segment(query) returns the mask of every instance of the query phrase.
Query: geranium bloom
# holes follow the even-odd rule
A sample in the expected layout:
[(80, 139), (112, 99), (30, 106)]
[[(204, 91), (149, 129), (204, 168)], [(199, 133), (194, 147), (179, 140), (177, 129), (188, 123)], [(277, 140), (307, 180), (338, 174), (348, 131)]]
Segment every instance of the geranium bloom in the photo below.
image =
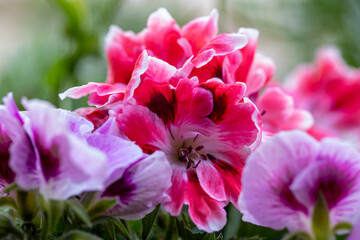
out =
[[(131, 80), (136, 61), (144, 49), (150, 55), (165, 61), (176, 68), (183, 70), (183, 75), (188, 76), (194, 67), (199, 68), (207, 64), (215, 57), (229, 54), (245, 46), (247, 42), (247, 36), (241, 32), (228, 34), (225, 33), (217, 35), (218, 29), (217, 23), (218, 17), (217, 11), (213, 10), (210, 16), (196, 19), (190, 22), (181, 28), (177, 24), (168, 12), (164, 9), (160, 9), (150, 15), (147, 22), (147, 28), (138, 34), (131, 32), (125, 32), (116, 26), (112, 26), (106, 40), (106, 53), (108, 61), (108, 75), (106, 83), (88, 83), (87, 85), (73, 88), (60, 95), (62, 99), (66, 97), (79, 98), (90, 94), (88, 105), (93, 105), (99, 107), (113, 103), (123, 99), (123, 94), (129, 81)], [(236, 55), (236, 67), (231, 65), (231, 71), (235, 71), (240, 65), (244, 66), (247, 75), (253, 58), (253, 49), (250, 49), (248, 54), (241, 56)], [(265, 65), (262, 60), (258, 67)], [(226, 57), (226, 64), (231, 64)], [(209, 78), (219, 76), (214, 75)], [(204, 80), (202, 76), (200, 81)]]
[(347, 145), (336, 139), (325, 139), (319, 143), (304, 132), (292, 131), (277, 134), (264, 143), (248, 158), (243, 172), (242, 181), (243, 188), (238, 202), (244, 214), (244, 220), (260, 225), (277, 229), (287, 228), (291, 231), (305, 231), (311, 234), (311, 220), (314, 208), (320, 193), (323, 195), (329, 209), (330, 227), (334, 227), (338, 223), (343, 222), (354, 223), (360, 204), (360, 155), (351, 146)]
[(173, 215), (179, 215), (184, 203), (189, 205), (189, 212), (190, 216), (198, 228), (210, 232), (219, 230), (226, 224), (226, 213), (223, 207), (230, 201), (236, 204), (241, 188), (240, 179), (245, 157), (258, 142), (261, 136), (260, 131), (261, 118), (259, 113), (251, 101), (243, 97), (245, 92), (245, 83), (224, 84), (222, 81), (212, 80), (199, 84), (197, 78), (182, 78), (174, 81), (175, 85), (170, 84), (176, 72), (175, 68), (156, 58), (150, 57), (145, 53), (140, 57), (133, 73), (140, 72), (144, 74), (134, 74), (129, 84), (129, 91), (125, 93), (129, 100), (112, 108), (112, 115), (115, 116), (120, 130), (124, 132), (130, 140), (135, 141), (146, 153), (151, 153), (157, 150), (163, 151), (172, 168), (172, 185), (166, 193), (171, 197), (170, 201), (163, 203), (163, 207)]
[(107, 159), (105, 154), (95, 148), (88, 145), (81, 135), (92, 130), (92, 124), (85, 119), (65, 110), (55, 109), (48, 103), (37, 100), (23, 100), (23, 105), (27, 111), (20, 113), (16, 106), (11, 94), (4, 98), (5, 107), (0, 110), (0, 117), (1, 121), (5, 126), (12, 143), (10, 150), (10, 156), (9, 165), (16, 175), (16, 183), (25, 190), (29, 190), (38, 188), (40, 192), (45, 198), (56, 199), (65, 199), (69, 197), (80, 193), (84, 191), (99, 190), (103, 190), (107, 167)]
[(107, 154), (109, 165), (106, 175), (105, 190), (99, 194), (99, 198), (116, 197), (118, 200), (114, 207), (108, 211), (109, 214), (125, 219), (140, 219), (153, 210), (155, 206), (169, 198), (164, 192), (170, 187), (171, 181), (171, 171), (170, 166), (163, 153), (159, 151), (150, 154), (144, 154), (140, 147), (133, 142), (119, 137), (113, 125), (117, 123), (112, 119), (110, 119), (92, 134), (86, 135), (87, 142), (92, 146), (97, 148)]
[[(360, 90), (360, 70), (349, 68), (342, 59), (339, 51), (332, 47), (322, 48), (318, 52), (314, 63), (302, 66), (296, 69), (289, 79), (290, 91), (294, 94), (296, 102), (299, 107), (309, 110), (313, 114), (316, 124), (309, 132), (315, 137), (319, 139), (325, 136), (335, 136), (348, 137), (347, 135), (356, 135), (360, 136), (360, 131), (359, 127), (360, 123), (360, 95), (358, 94)], [(350, 137), (352, 141), (356, 137)]]

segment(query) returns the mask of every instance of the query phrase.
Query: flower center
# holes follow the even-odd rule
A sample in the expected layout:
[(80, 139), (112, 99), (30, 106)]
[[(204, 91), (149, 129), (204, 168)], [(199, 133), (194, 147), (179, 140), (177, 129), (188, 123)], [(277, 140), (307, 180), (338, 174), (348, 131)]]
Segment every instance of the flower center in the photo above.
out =
[(192, 145), (185, 147), (185, 146), (180, 148), (178, 153), (178, 157), (179, 161), (186, 164), (186, 169), (193, 168), (197, 168), (201, 161), (207, 160), (211, 160), (212, 161), (216, 159), (213, 155), (203, 153), (204, 146), (203, 145), (199, 145), (195, 147), (191, 147), (193, 146)]

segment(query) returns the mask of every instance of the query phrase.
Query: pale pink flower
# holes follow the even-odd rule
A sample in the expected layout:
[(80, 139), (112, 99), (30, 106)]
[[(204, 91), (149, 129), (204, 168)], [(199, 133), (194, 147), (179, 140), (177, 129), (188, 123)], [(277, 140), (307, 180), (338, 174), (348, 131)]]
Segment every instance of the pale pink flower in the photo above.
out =
[(238, 202), (244, 215), (243, 219), (252, 223), (276, 229), (288, 228), (289, 231), (305, 231), (312, 235), (311, 220), (314, 208), (320, 193), (323, 195), (329, 209), (330, 227), (334, 227), (338, 223), (343, 222), (354, 223), (360, 206), (360, 154), (350, 146), (336, 139), (325, 139), (320, 142), (303, 132), (297, 131), (281, 132), (265, 142), (248, 158), (243, 172), (242, 181), (243, 188)]

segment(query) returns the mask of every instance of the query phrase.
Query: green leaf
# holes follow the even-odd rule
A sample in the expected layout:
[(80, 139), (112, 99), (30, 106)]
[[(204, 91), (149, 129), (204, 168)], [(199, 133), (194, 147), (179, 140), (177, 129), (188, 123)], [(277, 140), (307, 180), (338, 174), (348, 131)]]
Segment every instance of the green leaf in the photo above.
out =
[[(217, 240), (215, 233), (210, 234), (205, 232), (201, 232), (193, 233), (185, 224), (184, 220), (176, 218), (176, 223), (178, 231), (178, 235), (184, 240)], [(217, 238), (222, 239), (222, 235)]]
[(0, 214), (0, 235), (1, 239), (5, 238), (6, 237), (10, 234), (18, 238), (15, 239), (24, 239), (24, 235), (20, 229), (19, 229), (13, 224), (12, 219), (11, 219), (7, 216), (3, 214)]
[(319, 196), (314, 209), (312, 217), (312, 229), (316, 240), (326, 240), (330, 239), (331, 233), (330, 227), (329, 212), (327, 204), (325, 199), (322, 193), (320, 192)]
[(77, 217), (81, 219), (87, 226), (91, 228), (92, 226), (92, 224), (90, 218), (87, 213), (86, 209), (84, 208), (82, 204), (81, 204), (77, 201), (73, 200), (70, 200), (66, 201), (66, 205), (70, 208), (69, 209), (73, 211)]
[(73, 230), (63, 235), (56, 239), (61, 240), (85, 240), (83, 239), (90, 240), (103, 240), (97, 236), (90, 233), (78, 230)]
[(92, 219), (97, 216), (113, 207), (116, 204), (117, 200), (118, 199), (102, 199), (94, 205), (88, 210), (88, 214), (90, 217), (90, 219)]
[(17, 210), (17, 206), (16, 202), (13, 198), (9, 197), (1, 197), (0, 200), (0, 207), (4, 207), (4, 206), (13, 208), (13, 209)]
[(93, 221), (94, 224), (105, 223), (110, 224), (108, 223), (112, 223), (126, 239), (131, 239), (130, 234), (126, 227), (120, 220), (112, 216), (98, 216), (100, 217), (96, 217)]
[(17, 203), (19, 214), (24, 221), (31, 221), (36, 215), (38, 211), (39, 207), (37, 203), (37, 196), (35, 192), (29, 191), (24, 191), (21, 190), (17, 191)]
[(17, 185), (16, 183), (13, 183), (11, 184), (4, 189), (3, 190), (4, 193), (8, 193), (14, 190), (20, 190), (20, 189)]
[(149, 236), (154, 223), (158, 214), (160, 208), (160, 204), (156, 206), (156, 207), (152, 212), (145, 216), (142, 220), (142, 239), (146, 240)]

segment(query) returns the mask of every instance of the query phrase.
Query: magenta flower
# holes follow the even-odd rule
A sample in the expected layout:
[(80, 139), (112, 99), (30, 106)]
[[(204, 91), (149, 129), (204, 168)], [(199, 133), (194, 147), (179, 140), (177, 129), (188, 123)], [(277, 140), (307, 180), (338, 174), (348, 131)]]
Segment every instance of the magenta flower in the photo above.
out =
[(116, 118), (120, 130), (125, 133), (127, 137), (141, 147), (144, 152), (151, 153), (157, 150), (163, 151), (172, 168), (172, 184), (167, 193), (172, 199), (163, 203), (163, 207), (173, 215), (179, 215), (184, 203), (189, 205), (189, 212), (190, 216), (199, 229), (209, 232), (220, 230), (226, 224), (226, 213), (223, 207), (230, 201), (236, 204), (241, 189), (240, 178), (246, 155), (250, 152), (252, 147), (256, 146), (261, 136), (260, 128), (261, 120), (260, 115), (253, 103), (243, 96), (245, 92), (245, 83), (224, 84), (220, 81), (212, 80), (199, 84), (196, 78), (176, 78), (177, 73), (175, 68), (162, 61), (152, 57), (147, 57), (146, 52), (140, 58), (135, 71), (141, 74), (134, 74), (125, 96), (129, 100), (115, 107), (111, 111)]
[(277, 134), (261, 145), (248, 159), (243, 172), (242, 181), (243, 188), (239, 200), (244, 220), (255, 224), (278, 229), (287, 228), (291, 231), (305, 231), (312, 235), (311, 224), (312, 214), (320, 193), (324, 196), (329, 212), (331, 228), (341, 222), (354, 223), (360, 204), (360, 155), (349, 146), (336, 139), (324, 139), (321, 143), (302, 132), (292, 131)]
[(73, 113), (63, 110), (55, 109), (48, 103), (37, 100), (23, 100), (23, 105), (27, 111), (19, 113), (11, 94), (10, 94), (4, 98), (5, 107), (1, 109), (0, 120), (5, 126), (12, 141), (10, 149), (10, 156), (9, 165), (16, 175), (16, 183), (25, 190), (29, 190), (38, 188), (41, 194), (46, 198), (61, 200), (80, 193), (84, 191), (103, 190), (107, 167), (107, 159), (104, 153), (94, 148), (89, 146), (83, 138), (83, 134), (91, 131), (93, 127), (91, 123)]
[(295, 70), (289, 79), (289, 88), (294, 95), (298, 106), (311, 112), (314, 117), (316, 123), (309, 133), (318, 139), (320, 139), (325, 136), (337, 136), (354, 141), (360, 142), (360, 127), (360, 110), (359, 106), (360, 100), (360, 96), (358, 93), (360, 90), (360, 69), (354, 69), (347, 66), (341, 56), (339, 50), (333, 47), (326, 47), (318, 51), (314, 63), (301, 66)]
[[(123, 99), (126, 87), (132, 77), (136, 62), (143, 50), (147, 51), (149, 55), (158, 58), (183, 71), (182, 74), (188, 76), (194, 67), (199, 68), (209, 63), (213, 58), (229, 54), (245, 46), (247, 42), (247, 36), (241, 32), (217, 35), (218, 29), (217, 23), (218, 15), (216, 9), (211, 12), (210, 16), (198, 18), (190, 22), (181, 28), (178, 25), (165, 8), (161, 8), (149, 16), (147, 23), (147, 28), (137, 34), (129, 31), (125, 32), (118, 27), (112, 26), (106, 38), (106, 46), (105, 48), (108, 61), (108, 74), (106, 83), (89, 83), (86, 85), (72, 88), (61, 94), (60, 98), (64, 99), (65, 97), (80, 98), (90, 94), (88, 104), (100, 107), (106, 105), (110, 105)], [(242, 65), (248, 65), (244, 60)], [(261, 65), (265, 65), (262, 60)]]

